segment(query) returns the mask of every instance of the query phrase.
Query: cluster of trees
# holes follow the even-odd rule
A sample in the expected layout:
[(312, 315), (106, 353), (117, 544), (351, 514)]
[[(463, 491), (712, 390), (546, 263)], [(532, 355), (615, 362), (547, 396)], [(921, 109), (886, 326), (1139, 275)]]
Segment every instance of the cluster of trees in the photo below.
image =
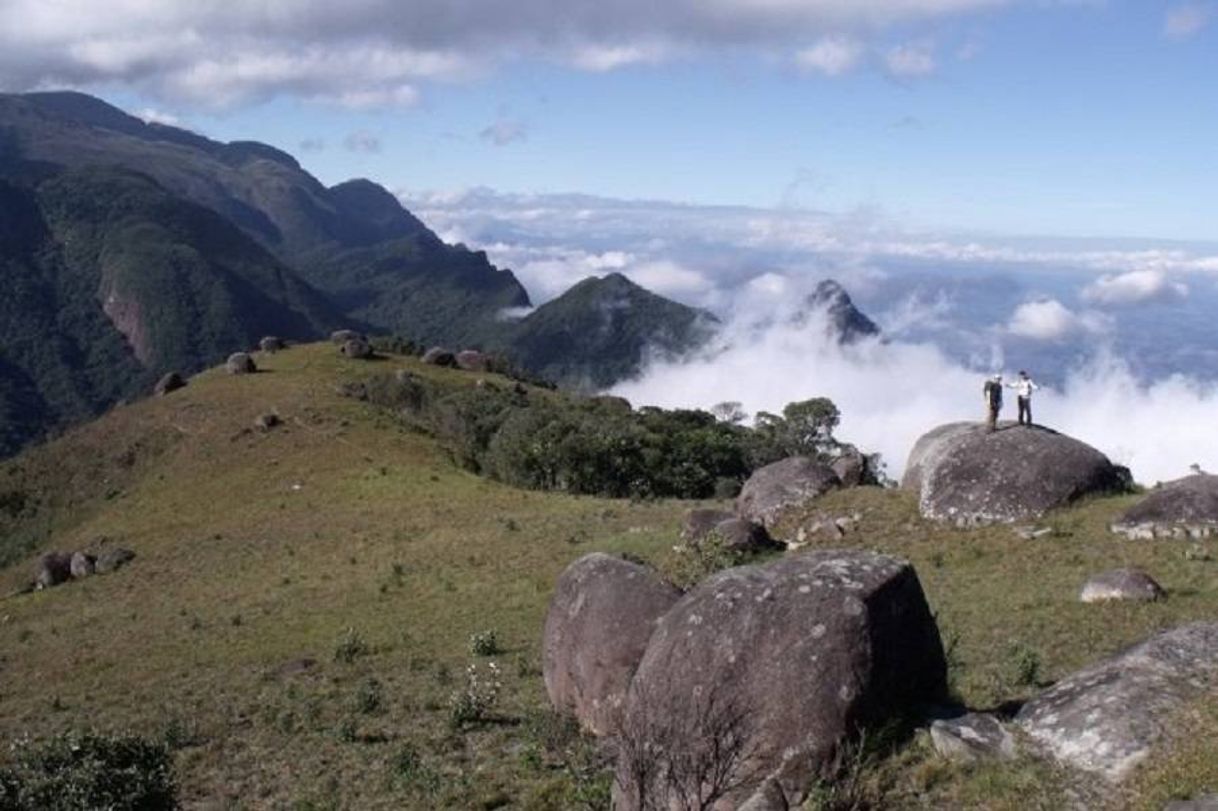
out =
[(752, 428), (744, 424), (744, 414), (726, 411), (730, 403), (709, 411), (646, 407), (634, 410), (623, 399), (610, 397), (576, 398), (554, 392), (488, 383), (478, 387), (453, 387), (412, 375), (379, 376), (352, 392), (391, 412), (413, 428), (435, 435), (461, 465), (480, 474), (520, 487), (624, 498), (702, 498), (734, 496), (753, 469), (798, 453), (831, 460), (849, 448), (832, 437), (841, 415), (831, 401), (821, 398), (789, 404), (782, 415), (760, 414)]

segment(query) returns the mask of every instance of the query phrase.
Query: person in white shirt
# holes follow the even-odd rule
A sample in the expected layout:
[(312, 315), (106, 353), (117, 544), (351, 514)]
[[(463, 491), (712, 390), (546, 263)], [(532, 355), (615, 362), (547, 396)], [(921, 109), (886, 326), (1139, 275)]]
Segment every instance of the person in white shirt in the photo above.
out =
[(1018, 418), (1019, 424), (1032, 425), (1031, 397), (1033, 392), (1039, 389), (1038, 385), (1032, 381), (1026, 371), (1020, 371), (1017, 382), (1006, 384), (1011, 388), (1015, 389), (1017, 394)]

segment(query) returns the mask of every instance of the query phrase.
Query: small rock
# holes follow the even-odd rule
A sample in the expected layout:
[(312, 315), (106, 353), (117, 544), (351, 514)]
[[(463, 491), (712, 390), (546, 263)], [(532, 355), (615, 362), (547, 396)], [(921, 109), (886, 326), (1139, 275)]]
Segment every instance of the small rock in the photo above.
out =
[(1094, 575), (1086, 581), (1081, 590), (1079, 599), (1085, 603), (1092, 603), (1116, 600), (1129, 601), (1154, 601), (1165, 597), (1166, 593), (1158, 583), (1146, 573), (1140, 570), (1129, 568), (1123, 568)]
[(124, 566), (136, 557), (135, 553), (130, 549), (115, 547), (101, 552), (98, 556), (95, 563), (95, 572), (99, 574), (111, 573)]
[(362, 340), (351, 340), (342, 344), (340, 348), (340, 353), (346, 357), (353, 359), (367, 359), (373, 357), (373, 352), (370, 344)]
[(1033, 540), (1047, 535), (1052, 532), (1052, 528), (1044, 527), (1024, 526), (1014, 528), (1013, 533), (1022, 540)]
[(45, 589), (60, 585), (71, 578), (71, 555), (59, 552), (50, 552), (41, 556), (38, 562), (35, 574), (35, 585), (37, 589)]
[(955, 718), (934, 720), (930, 728), (932, 742), (937, 752), (948, 759), (960, 762), (974, 762), (985, 759), (1012, 759), (1016, 754), (1015, 740), (1004, 724), (989, 714), (969, 713)]
[(70, 562), (70, 572), (73, 579), (81, 579), (93, 575), (95, 571), (96, 558), (92, 555), (78, 551), (72, 555)]
[(255, 373), (257, 369), (256, 365), (251, 356), (245, 352), (239, 352), (231, 354), (226, 362), (226, 369), (229, 373), (234, 375)]
[(255, 427), (264, 432), (269, 431), (282, 424), (282, 420), (277, 414), (271, 413), (266, 413), (257, 417), (255, 421)]
[(356, 331), (347, 329), (332, 332), (330, 338), (332, 343), (341, 345), (349, 341), (356, 340), (361, 341), (366, 340), (362, 334)]
[(275, 336), (267, 336), (260, 339), (259, 346), (263, 352), (272, 353), (286, 349), (287, 345), (283, 339)]
[(446, 367), (453, 367), (457, 364), (456, 356), (450, 351), (441, 347), (431, 347), (422, 357), (422, 362), (431, 365)]
[(186, 382), (178, 372), (174, 371), (166, 374), (159, 379), (154, 387), (154, 393), (158, 396), (164, 396), (170, 393), (186, 386)]

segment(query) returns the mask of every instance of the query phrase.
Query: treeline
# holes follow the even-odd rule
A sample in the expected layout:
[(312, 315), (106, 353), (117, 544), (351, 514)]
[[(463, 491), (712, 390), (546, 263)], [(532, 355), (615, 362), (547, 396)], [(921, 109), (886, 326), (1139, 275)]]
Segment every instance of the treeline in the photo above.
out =
[(828, 462), (854, 449), (832, 437), (841, 415), (831, 401), (822, 397), (788, 405), (782, 415), (758, 414), (755, 427), (745, 426), (742, 414), (645, 407), (636, 410), (619, 397), (579, 398), (560, 393), (486, 381), (477, 386), (453, 386), (401, 372), (350, 386), (348, 393), (386, 410), (408, 426), (435, 436), (462, 467), (514, 486), (620, 498), (726, 498), (734, 496), (754, 468), (794, 455), (808, 455)]

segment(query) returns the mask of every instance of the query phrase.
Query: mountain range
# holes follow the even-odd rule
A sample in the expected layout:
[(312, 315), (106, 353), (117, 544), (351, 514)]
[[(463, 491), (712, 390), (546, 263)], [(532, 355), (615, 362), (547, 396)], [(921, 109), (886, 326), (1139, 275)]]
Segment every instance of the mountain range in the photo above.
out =
[[(341, 327), (406, 337), (417, 343), (498, 351), (530, 373), (580, 388), (602, 388), (636, 373), (652, 355), (679, 355), (707, 342), (718, 324), (713, 314), (653, 294), (619, 274), (590, 278), (536, 309), (512, 272), (492, 265), (484, 252), (446, 243), (401, 205), (393, 193), (364, 178), (326, 187), (284, 151), (256, 142), (221, 143), (180, 128), (143, 121), (85, 93), (55, 92), (0, 96), (0, 455), (6, 455), (52, 430), (94, 416), (117, 401), (139, 396), (165, 371), (196, 372), (267, 335), (309, 341)], [(831, 291), (809, 305), (828, 307), (835, 322), (854, 323), (854, 307)]]

